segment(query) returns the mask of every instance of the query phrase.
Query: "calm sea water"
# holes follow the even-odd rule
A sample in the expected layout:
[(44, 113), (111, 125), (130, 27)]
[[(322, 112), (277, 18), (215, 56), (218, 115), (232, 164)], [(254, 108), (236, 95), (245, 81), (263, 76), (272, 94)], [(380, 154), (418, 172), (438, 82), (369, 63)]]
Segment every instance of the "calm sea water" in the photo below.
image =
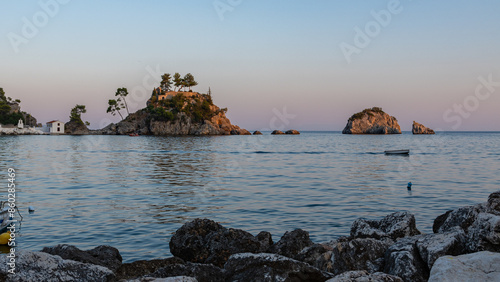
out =
[[(490, 193), (500, 189), (500, 133), (440, 133), (430, 136), (414, 136), (409, 133), (387, 136), (343, 135), (337, 132), (305, 132), (298, 136), (269, 136), (177, 137), (80, 136), (21, 136), (0, 138), (0, 165), (1, 197), (7, 198), (7, 168), (14, 168), (17, 172), (17, 203), (24, 218), (18, 236), (19, 248), (33, 250), (62, 243), (72, 244), (86, 250), (105, 243), (117, 247), (126, 261), (170, 257), (168, 244), (171, 236), (182, 224), (199, 217), (214, 219), (227, 227), (240, 228), (255, 234), (264, 230), (271, 232), (276, 242), (285, 231), (300, 228), (309, 231), (313, 242), (323, 242), (348, 234), (352, 221), (360, 217), (378, 219), (394, 211), (410, 211), (416, 215), (417, 226), (422, 232), (431, 233), (433, 219), (447, 210), (484, 201)], [(385, 155), (381, 152), (388, 149), (411, 149), (410, 157)], [(410, 180), (414, 184), (411, 193), (405, 188)], [(28, 205), (36, 208), (36, 213), (28, 214)]]

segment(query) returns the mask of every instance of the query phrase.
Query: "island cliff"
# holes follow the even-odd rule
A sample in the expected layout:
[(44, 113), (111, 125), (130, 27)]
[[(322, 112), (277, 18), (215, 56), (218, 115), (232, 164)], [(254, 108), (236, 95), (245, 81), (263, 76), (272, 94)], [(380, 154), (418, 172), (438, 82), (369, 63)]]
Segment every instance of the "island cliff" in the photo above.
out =
[(342, 132), (344, 134), (401, 134), (401, 130), (396, 118), (385, 113), (380, 107), (374, 107), (370, 109), (366, 109), (361, 112), (355, 114), (350, 117), (346, 126)]
[(212, 98), (210, 94), (202, 94), (195, 92), (184, 92), (174, 91), (164, 92), (159, 89), (155, 89), (152, 96), (147, 102), (147, 107), (131, 114), (119, 123), (115, 124), (111, 124), (101, 130), (93, 131), (89, 134), (120, 135), (134, 133), (145, 135), (168, 136), (191, 135), (197, 136), (202, 135), (251, 135), (248, 131), (232, 124), (225, 115), (228, 109), (222, 109), (213, 104)]
[(412, 133), (415, 134), (435, 134), (434, 130), (431, 129), (426, 127), (423, 125), (414, 121), (413, 120)]

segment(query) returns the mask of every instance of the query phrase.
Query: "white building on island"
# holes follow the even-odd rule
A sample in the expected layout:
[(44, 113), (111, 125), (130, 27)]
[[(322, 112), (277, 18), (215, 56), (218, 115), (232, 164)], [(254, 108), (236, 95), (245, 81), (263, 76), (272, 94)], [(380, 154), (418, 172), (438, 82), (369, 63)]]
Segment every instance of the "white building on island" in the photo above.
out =
[(58, 120), (54, 120), (46, 123), (46, 127), (42, 128), (44, 129), (43, 131), (47, 133), (54, 134), (64, 134), (64, 123)]

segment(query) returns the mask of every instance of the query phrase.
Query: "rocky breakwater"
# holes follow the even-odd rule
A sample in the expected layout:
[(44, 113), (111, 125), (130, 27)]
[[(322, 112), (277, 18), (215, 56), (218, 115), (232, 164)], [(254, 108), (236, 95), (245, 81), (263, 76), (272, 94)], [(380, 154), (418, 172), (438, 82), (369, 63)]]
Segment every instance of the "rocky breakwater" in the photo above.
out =
[(53, 281), (54, 276), (59, 281), (332, 281), (500, 281), (500, 191), (490, 195), (487, 202), (449, 211), (435, 218), (432, 234), (423, 234), (417, 229), (415, 217), (407, 212), (395, 212), (379, 220), (359, 219), (352, 224), (350, 235), (326, 243), (315, 243), (310, 240), (308, 232), (300, 229), (287, 232), (275, 243), (270, 233), (263, 231), (255, 236), (243, 230), (225, 227), (209, 219), (196, 219), (185, 224), (173, 234), (170, 240), (170, 249), (174, 257), (123, 263), (118, 250), (109, 246), (101, 246), (85, 251), (69, 245), (60, 245), (44, 249), (40, 252), (22, 251), (17, 252), (16, 275), (7, 274), (7, 256), (0, 256), (0, 281)]
[(158, 96), (153, 95), (147, 103), (148, 107), (130, 115), (122, 121), (116, 124), (111, 124), (100, 130), (92, 132), (92, 134), (118, 135), (134, 133), (145, 135), (170, 136), (191, 135), (250, 135), (251, 133), (244, 129), (232, 124), (226, 116), (227, 109), (222, 109), (213, 104), (211, 96), (207, 94), (203, 94), (192, 92), (177, 92), (169, 94), (161, 95), (159, 100)]
[(412, 129), (412, 133), (415, 134), (435, 134), (434, 130), (431, 129), (426, 127), (423, 125), (414, 121), (413, 122)]
[(342, 132), (344, 134), (401, 134), (401, 130), (396, 118), (385, 113), (380, 107), (374, 107), (370, 109), (366, 109), (361, 112), (357, 113), (353, 115), (349, 118), (346, 126)]

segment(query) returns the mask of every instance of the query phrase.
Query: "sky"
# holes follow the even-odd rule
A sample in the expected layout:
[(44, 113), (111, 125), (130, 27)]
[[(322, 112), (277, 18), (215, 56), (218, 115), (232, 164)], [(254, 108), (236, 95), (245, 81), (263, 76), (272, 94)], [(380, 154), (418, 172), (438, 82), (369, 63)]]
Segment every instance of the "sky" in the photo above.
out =
[(193, 90), (205, 93), (210, 86), (215, 105), (229, 108), (227, 115), (231, 122), (249, 130), (281, 129), (314, 130), (342, 130), (351, 114), (376, 105), (398, 119), (402, 130), (410, 130), (413, 120), (438, 130), (469, 131), (500, 131), (500, 1), (425, 1), (421, 0), (355, 1), (313, 1), (283, 0), (269, 1), (245, 0), (123, 1), (68, 0), (2, 1), (0, 6), (0, 85), (9, 97), (21, 100), (22, 109), (33, 114), (41, 124), (55, 119), (68, 122), (70, 109), (77, 104), (86, 104), (87, 112), (81, 118), (91, 123), (91, 128), (100, 128), (121, 118), (106, 113), (108, 99), (112, 99), (117, 88), (126, 87), (130, 93), (128, 100), (131, 112), (143, 108), (154, 86), (158, 86), (162, 73), (192, 73), (199, 84)]

